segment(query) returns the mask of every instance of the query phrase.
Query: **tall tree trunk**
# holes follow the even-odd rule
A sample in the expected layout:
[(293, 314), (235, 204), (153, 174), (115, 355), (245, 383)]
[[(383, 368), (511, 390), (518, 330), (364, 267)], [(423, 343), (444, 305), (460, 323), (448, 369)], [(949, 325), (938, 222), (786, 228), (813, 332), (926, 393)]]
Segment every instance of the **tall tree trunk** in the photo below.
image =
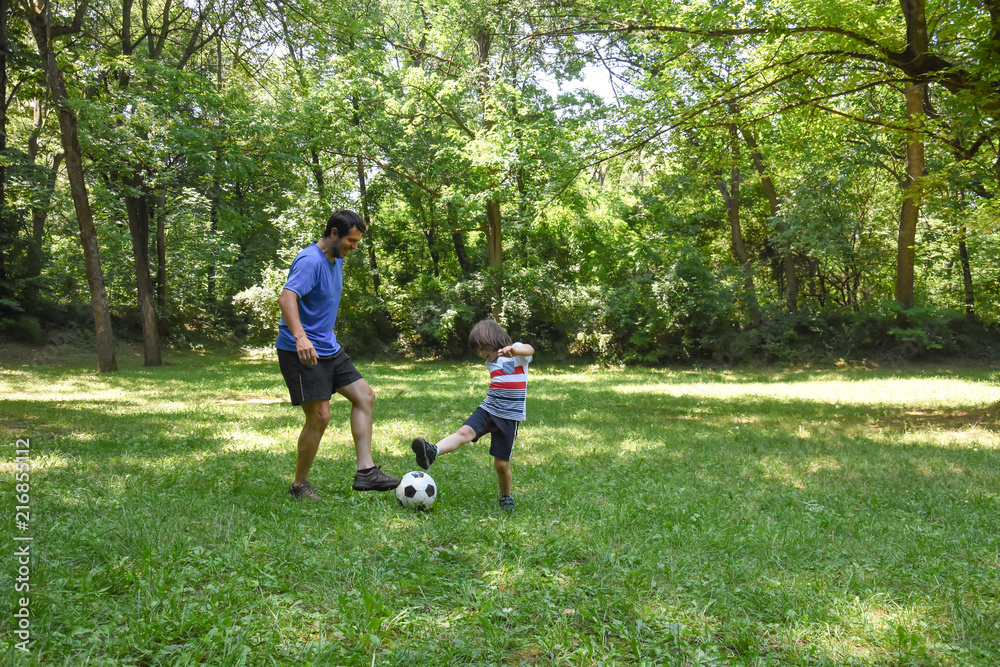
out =
[[(501, 202), (495, 194), (486, 204), (486, 229), (488, 263), (490, 278), (492, 285), (492, 316), (497, 322), (502, 322), (503, 312), (503, 295), (502, 290), (503, 278), (502, 234)], [(487, 27), (481, 27), (472, 37), (477, 49), (477, 79), (481, 97), (484, 107), (484, 119), (482, 132), (489, 133), (496, 123), (485, 116), (486, 100), (490, 90), (489, 71), (489, 60), (493, 34)]]
[(960, 233), (959, 248), (959, 252), (963, 278), (965, 314), (968, 319), (976, 319), (975, 309), (974, 290), (968, 251), (966, 241), (966, 228), (963, 224)]
[[(222, 124), (220, 116), (214, 152), (215, 156), (210, 201), (210, 234), (211, 258), (207, 271), (207, 300), (214, 312), (216, 301), (216, 270), (217, 256), (215, 248), (215, 240), (218, 228), (219, 210), (221, 206), (222, 192), (220, 171), (222, 167), (222, 151), (221, 146)], [(221, 94), (223, 87), (222, 37), (221, 33), (216, 40), (216, 78), (217, 90)]]
[[(367, 192), (367, 181), (364, 160), (363, 156), (359, 154), (356, 159), (357, 172), (360, 200), (361, 198), (362, 217), (368, 230), (369, 240), (367, 244), (370, 268), (375, 296), (381, 300), (379, 293), (381, 281), (377, 258), (371, 232), (372, 232), (370, 215)], [(351, 100), (355, 106), (354, 125), (360, 125), (360, 118), (357, 111), (357, 100)]]
[(752, 265), (742, 235), (740, 215), (740, 190), (741, 174), (739, 164), (740, 153), (738, 139), (738, 130), (736, 124), (729, 124), (731, 158), (733, 162), (728, 186), (721, 178), (717, 179), (717, 186), (726, 204), (731, 232), (731, 243), (734, 254), (741, 267), (744, 278), (744, 292), (747, 303), (748, 312), (752, 327), (758, 327), (761, 322), (761, 317), (759, 305), (756, 295)]
[[(900, 214), (900, 221), (897, 245), (897, 271), (895, 295), (898, 303), (905, 309), (913, 308), (914, 302), (915, 241), (919, 215), (920, 183), (924, 170), (924, 145), (921, 131), (922, 119), (923, 84), (907, 83), (905, 87), (906, 108), (910, 129), (907, 134), (906, 188)], [(908, 320), (901, 312), (898, 317), (900, 326), (908, 326)]]
[(472, 275), (473, 270), (466, 251), (462, 232), (458, 230), (458, 214), (457, 207), (450, 202), (446, 202), (446, 213), (449, 223), (450, 228), (453, 230), (451, 235), (456, 257), (463, 275), (464, 279), (468, 280)]
[(156, 213), (156, 247), (157, 259), (156, 288), (157, 306), (163, 311), (166, 307), (166, 254), (165, 231), (167, 195), (167, 184), (161, 184), (158, 189)]
[[(754, 135), (748, 130), (741, 128), (741, 133), (747, 146), (751, 149), (752, 160), (760, 178), (762, 187), (768, 200), (771, 218), (775, 220), (775, 229), (779, 235), (786, 231), (785, 225), (779, 221), (780, 205), (772, 179), (760, 152)], [(796, 310), (799, 291), (799, 281), (796, 271), (794, 255), (789, 243), (786, 241), (779, 244), (780, 255), (784, 279), (786, 309), (791, 312)]]
[(148, 200), (149, 193), (141, 175), (129, 177), (125, 184), (133, 190), (124, 197), (133, 249), (134, 267), (136, 278), (137, 296), (142, 326), (144, 347), (144, 365), (148, 367), (162, 365), (158, 328), (154, 300), (154, 292), (149, 269), (149, 230), (150, 226)]
[[(141, 321), (144, 349), (144, 365), (150, 367), (162, 365), (157, 317), (154, 301), (154, 289), (150, 277), (149, 254), (150, 206), (153, 191), (147, 186), (143, 165), (135, 165), (132, 173), (123, 177), (125, 206), (128, 218), (133, 254), (133, 263), (136, 276), (137, 300)], [(122, 0), (122, 55), (129, 60), (134, 52), (131, 15), (133, 0)], [(127, 90), (131, 79), (129, 68), (123, 68), (119, 76), (119, 85), (122, 90)]]
[(23, 0), (22, 4), (26, 12), (36, 43), (49, 90), (58, 112), (60, 132), (72, 197), (80, 230), (96, 334), (99, 372), (109, 372), (117, 370), (117, 364), (112, 327), (99, 251), (99, 246), (88, 194), (82, 162), (82, 152), (79, 142), (76, 116), (68, 104), (68, 97), (62, 72), (59, 68), (53, 46), (50, 7), (44, 0), (38, 5)]
[[(1, 227), (5, 227), (8, 219), (3, 213), (5, 202), (6, 169), (7, 121), (8, 94), (7, 89), (7, 33), (9, 0), (0, 0), (0, 217)], [(2, 246), (0, 246), (0, 298), (9, 299), (11, 295), (8, 286), (6, 264)], [(1, 232), (10, 233), (5, 229), (0, 229)]]
[[(54, 156), (51, 167), (46, 168), (46, 181), (42, 193), (41, 200), (31, 207), (32, 226), (31, 237), (27, 252), (25, 277), (30, 278), (36, 278), (41, 276), (44, 260), (43, 245), (45, 228), (51, 203), (52, 194), (55, 188), (59, 167), (64, 156), (60, 153)], [(26, 287), (25, 296), (27, 301), (34, 298), (37, 293), (37, 287)], [(35, 153), (29, 149), (29, 156), (34, 163)]]
[(503, 312), (503, 296), (502, 292), (503, 276), (502, 238), (501, 212), (500, 202), (494, 199), (488, 202), (486, 206), (486, 232), (489, 272), (493, 288), (492, 315), (495, 320), (501, 323)]

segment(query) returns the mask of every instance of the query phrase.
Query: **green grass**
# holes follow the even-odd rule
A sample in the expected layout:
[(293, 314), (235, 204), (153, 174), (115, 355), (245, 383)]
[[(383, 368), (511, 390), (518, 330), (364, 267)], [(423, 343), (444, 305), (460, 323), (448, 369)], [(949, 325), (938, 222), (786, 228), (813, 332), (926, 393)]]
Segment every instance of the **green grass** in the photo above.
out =
[[(3, 531), (15, 537), (14, 449), (17, 438), (31, 438), (31, 654), (15, 650), (16, 558), (0, 559), (0, 576), (8, 609), (0, 628), (7, 665), (1000, 665), (1000, 441), (993, 407), (1000, 399), (994, 370), (900, 371), (862, 369), (717, 371), (626, 369), (538, 365), (532, 367), (528, 411), (513, 458), (517, 513), (504, 517), (496, 507), (496, 481), (485, 441), (438, 460), (431, 471), (442, 492), (431, 513), (400, 509), (392, 494), (350, 492), (354, 464), (345, 401), (334, 402), (333, 419), (311, 477), (325, 504), (296, 504), (287, 497), (302, 412), (288, 405), (276, 363), (268, 358), (173, 354), (164, 368), (144, 369), (130, 356), (117, 374), (102, 376), (72, 364), (0, 367), (0, 431), (4, 441)], [(479, 363), (358, 363), (377, 393), (375, 461), (396, 475), (416, 468), (407, 444), (416, 434), (436, 439), (456, 429), (482, 398), (486, 379)]]

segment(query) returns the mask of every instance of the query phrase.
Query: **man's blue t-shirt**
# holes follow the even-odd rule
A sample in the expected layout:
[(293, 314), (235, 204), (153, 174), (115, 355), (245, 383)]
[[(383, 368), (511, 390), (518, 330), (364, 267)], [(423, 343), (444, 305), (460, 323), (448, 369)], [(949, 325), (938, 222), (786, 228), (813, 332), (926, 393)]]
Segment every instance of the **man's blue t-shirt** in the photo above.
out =
[[(298, 309), (300, 320), (309, 339), (313, 344), (319, 356), (329, 356), (337, 353), (340, 348), (334, 332), (342, 291), (342, 276), (343, 258), (338, 258), (331, 262), (314, 242), (301, 251), (292, 262), (284, 288), (298, 294)], [(275, 345), (279, 349), (296, 351), (295, 340), (282, 316), (279, 326), (279, 331)]]

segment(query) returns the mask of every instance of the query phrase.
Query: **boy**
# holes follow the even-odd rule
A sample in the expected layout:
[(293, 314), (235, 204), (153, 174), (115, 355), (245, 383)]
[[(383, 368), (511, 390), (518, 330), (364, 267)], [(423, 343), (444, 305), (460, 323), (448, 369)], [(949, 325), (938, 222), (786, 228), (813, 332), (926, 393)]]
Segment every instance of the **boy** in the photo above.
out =
[(512, 512), (515, 507), (512, 491), (512, 477), (510, 460), (519, 425), (526, 417), (526, 389), (528, 366), (534, 353), (533, 346), (521, 343), (513, 343), (502, 327), (491, 318), (476, 323), (469, 335), (469, 345), (484, 360), (491, 379), (487, 397), (458, 430), (434, 444), (421, 437), (413, 440), (411, 445), (419, 465), (426, 470), (439, 455), (455, 451), (464, 444), (477, 441), (487, 433), (491, 434), (490, 454), (494, 459), (494, 466), (498, 479), (501, 509)]

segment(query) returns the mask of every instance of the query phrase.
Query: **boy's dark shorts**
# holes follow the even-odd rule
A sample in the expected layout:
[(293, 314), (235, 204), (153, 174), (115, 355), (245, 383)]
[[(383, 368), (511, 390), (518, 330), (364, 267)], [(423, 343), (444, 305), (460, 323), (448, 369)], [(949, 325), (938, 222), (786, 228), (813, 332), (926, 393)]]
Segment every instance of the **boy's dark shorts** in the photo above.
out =
[(341, 349), (332, 356), (320, 356), (317, 364), (312, 366), (302, 363), (295, 351), (278, 349), (278, 358), (281, 371), (289, 391), (292, 405), (298, 406), (305, 402), (320, 400), (329, 400), (336, 391), (364, 378), (354, 366), (349, 356)]
[(464, 423), (475, 431), (476, 435), (472, 442), (477, 442), (482, 435), (492, 434), (489, 454), (498, 460), (510, 461), (515, 440), (517, 436), (519, 421), (506, 419), (493, 416), (481, 408), (477, 408), (474, 412)]

